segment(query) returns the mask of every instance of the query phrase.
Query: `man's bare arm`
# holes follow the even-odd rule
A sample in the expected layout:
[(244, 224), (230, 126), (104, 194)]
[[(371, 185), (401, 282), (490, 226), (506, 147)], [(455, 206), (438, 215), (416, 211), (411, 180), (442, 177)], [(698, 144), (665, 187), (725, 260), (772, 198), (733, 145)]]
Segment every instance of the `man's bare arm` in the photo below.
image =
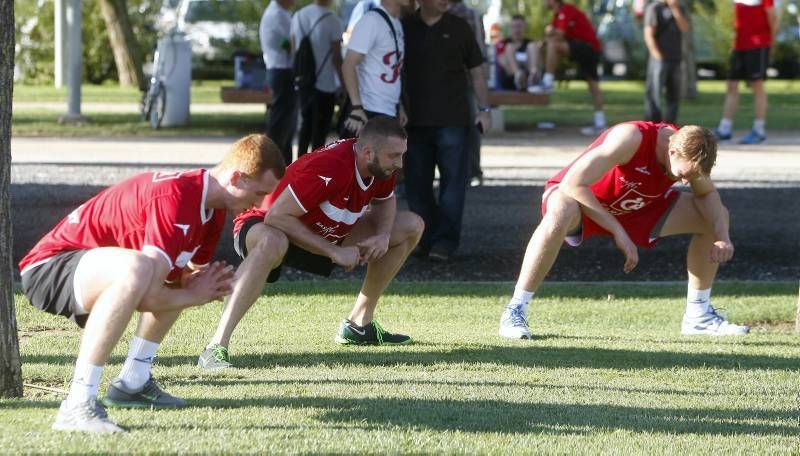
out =
[(298, 218), (307, 213), (294, 198), (288, 187), (277, 199), (265, 217), (265, 223), (284, 232), (291, 242), (310, 252), (327, 257), (336, 263), (348, 269), (358, 265), (358, 252), (355, 247), (349, 248), (343, 247), (333, 244), (304, 225)]

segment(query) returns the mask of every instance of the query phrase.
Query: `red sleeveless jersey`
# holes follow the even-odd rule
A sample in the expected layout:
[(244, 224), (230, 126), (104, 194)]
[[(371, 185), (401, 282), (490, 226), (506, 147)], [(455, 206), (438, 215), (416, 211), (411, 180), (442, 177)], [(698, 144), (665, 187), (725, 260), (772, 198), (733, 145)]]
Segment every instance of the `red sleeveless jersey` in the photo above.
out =
[[(642, 140), (638, 149), (629, 162), (615, 166), (589, 188), (606, 210), (618, 217), (640, 210), (654, 202), (665, 197), (675, 181), (671, 180), (657, 160), (656, 153), (656, 144), (659, 130), (664, 127), (678, 129), (672, 124), (640, 121), (628, 122), (635, 125), (642, 134)], [(610, 129), (601, 135), (575, 160), (546, 182), (546, 189), (561, 182), (565, 174), (580, 157), (591, 152), (604, 141)]]

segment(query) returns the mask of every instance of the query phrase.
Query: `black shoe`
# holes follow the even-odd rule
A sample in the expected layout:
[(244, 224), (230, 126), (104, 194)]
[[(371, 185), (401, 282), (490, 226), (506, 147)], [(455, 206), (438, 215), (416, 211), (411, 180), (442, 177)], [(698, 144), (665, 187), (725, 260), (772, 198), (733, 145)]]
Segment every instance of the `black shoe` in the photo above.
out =
[(403, 345), (413, 343), (410, 336), (399, 334), (393, 334), (386, 331), (375, 321), (372, 322), (362, 327), (358, 326), (348, 319), (344, 319), (341, 324), (335, 339), (337, 343), (345, 345)]

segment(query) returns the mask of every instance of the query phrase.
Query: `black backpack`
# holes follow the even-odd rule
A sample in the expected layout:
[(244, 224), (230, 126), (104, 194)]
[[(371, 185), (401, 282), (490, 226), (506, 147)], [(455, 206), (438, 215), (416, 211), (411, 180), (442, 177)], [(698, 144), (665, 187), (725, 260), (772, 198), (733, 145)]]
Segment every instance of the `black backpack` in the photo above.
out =
[[(316, 66), (316, 62), (310, 36), (317, 25), (328, 16), (333, 14), (329, 12), (322, 15), (313, 25), (308, 33), (304, 33), (295, 54), (293, 68), (295, 89), (300, 99), (301, 107), (306, 107), (313, 97), (316, 81), (320, 71)], [(323, 67), (330, 55), (330, 49), (324, 58), (320, 67)]]

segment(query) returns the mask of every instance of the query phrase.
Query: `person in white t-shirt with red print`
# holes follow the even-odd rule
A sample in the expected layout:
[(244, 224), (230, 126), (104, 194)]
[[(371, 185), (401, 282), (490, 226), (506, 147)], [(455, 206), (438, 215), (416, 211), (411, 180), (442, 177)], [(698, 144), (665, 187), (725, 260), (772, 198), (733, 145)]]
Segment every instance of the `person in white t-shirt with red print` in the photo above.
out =
[[(400, 100), (402, 83), (401, 75), (404, 53), (404, 37), (402, 25), (399, 19), (402, 8), (408, 5), (409, 0), (382, 0), (381, 5), (365, 13), (355, 26), (347, 46), (347, 51), (342, 67), (345, 88), (352, 104), (352, 110), (344, 125), (347, 129), (357, 135), (368, 119), (377, 115), (383, 115), (397, 118), (402, 126), (406, 124), (407, 118)], [(380, 14), (385, 14), (389, 21)]]
[(124, 431), (109, 419), (104, 407), (97, 400), (99, 382), (108, 357), (119, 341), (135, 310), (141, 313), (122, 371), (111, 383), (102, 402), (107, 406), (146, 408), (183, 407), (187, 402), (162, 390), (149, 372), (159, 345), (184, 308), (205, 304), (230, 293), (233, 277), (232, 269), (223, 263), (211, 261), (226, 220), (226, 209), (238, 213), (257, 204), (276, 187), (285, 167), (280, 149), (264, 135), (251, 135), (238, 141), (222, 161), (214, 168), (175, 172), (150, 172), (137, 175), (105, 190), (74, 210), (36, 244), (20, 263), (22, 288), (32, 305), (44, 311), (69, 318), (84, 329), (73, 377), (67, 398), (63, 401), (53, 426), (55, 430), (103, 433)]

